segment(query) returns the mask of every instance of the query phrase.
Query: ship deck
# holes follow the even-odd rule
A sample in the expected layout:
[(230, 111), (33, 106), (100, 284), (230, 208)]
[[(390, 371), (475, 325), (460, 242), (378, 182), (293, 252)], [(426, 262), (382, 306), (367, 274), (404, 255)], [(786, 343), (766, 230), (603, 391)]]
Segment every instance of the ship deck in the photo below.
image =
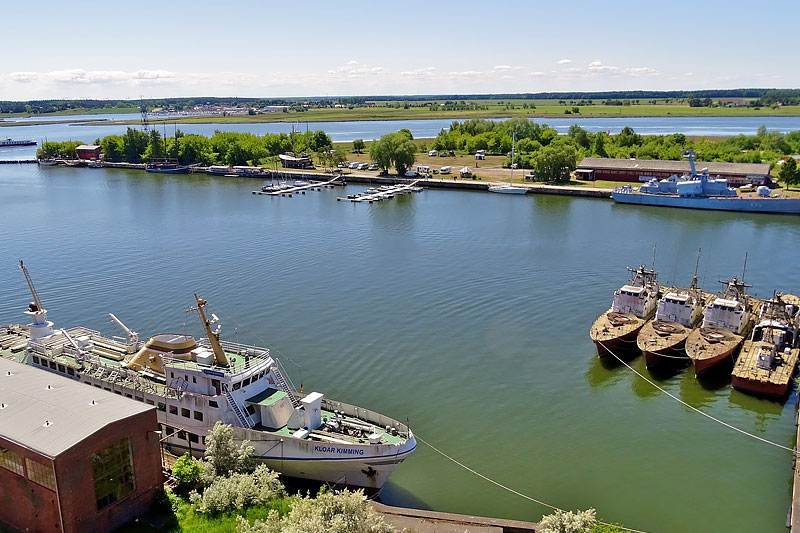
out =
[(791, 350), (789, 356), (779, 364), (774, 364), (772, 368), (768, 369), (763, 369), (758, 367), (758, 358), (760, 346), (769, 346), (769, 344), (757, 342), (747, 341), (740, 354), (732, 372), (733, 376), (756, 383), (770, 385), (784, 385), (788, 384), (792, 377), (797, 366), (800, 349), (796, 348)]

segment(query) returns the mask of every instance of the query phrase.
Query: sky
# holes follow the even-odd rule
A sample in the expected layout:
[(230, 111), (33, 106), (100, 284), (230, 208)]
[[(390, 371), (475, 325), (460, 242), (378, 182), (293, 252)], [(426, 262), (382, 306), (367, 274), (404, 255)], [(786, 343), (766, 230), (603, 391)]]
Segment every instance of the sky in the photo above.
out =
[(0, 50), (13, 51), (0, 53), (0, 100), (63, 98), (124, 99), (207, 96), (257, 97), (500, 93), (555, 91), (658, 90), (759, 87), (800, 88), (798, 0), (752, 2), (707, 0), (658, 2), (607, 0), (603, 2), (507, 1), (425, 1), (181, 2), (55, 2), (41, 1), (4, 3), (0, 16)]

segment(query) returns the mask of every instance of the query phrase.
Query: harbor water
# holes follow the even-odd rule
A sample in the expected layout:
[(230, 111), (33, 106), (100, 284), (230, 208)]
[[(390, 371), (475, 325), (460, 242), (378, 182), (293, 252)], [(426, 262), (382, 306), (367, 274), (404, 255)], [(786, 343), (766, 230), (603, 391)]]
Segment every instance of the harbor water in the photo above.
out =
[[(695, 211), (616, 204), (608, 200), (539, 195), (523, 196), (432, 190), (370, 205), (336, 201), (340, 188), (287, 198), (251, 195), (259, 180), (195, 175), (166, 176), (126, 170), (4, 165), (0, 167), (0, 323), (22, 322), (30, 294), (15, 261), (23, 257), (50, 317), (58, 327), (81, 325), (120, 335), (107, 315), (112, 312), (144, 337), (159, 332), (201, 333), (197, 316), (186, 312), (195, 290), (221, 319), (223, 338), (271, 346), (298, 385), (408, 421), (415, 433), (465, 464), (518, 491), (567, 509), (595, 507), (600, 518), (647, 531), (783, 531), (791, 496), (792, 454), (729, 430), (681, 406), (626, 369), (601, 364), (587, 335), (592, 321), (610, 305), (612, 292), (626, 280), (625, 267), (652, 262), (654, 244), (661, 284), (688, 284), (700, 246), (702, 288), (716, 292), (719, 280), (740, 274), (748, 252), (746, 279), (757, 296), (800, 289), (798, 217)], [(535, 521), (549, 510), (479, 479), (423, 445), (397, 469), (381, 495), (385, 503)], [(698, 382), (688, 369), (669, 375), (648, 373), (641, 357), (632, 364), (682, 400), (744, 430), (791, 448), (793, 444), (796, 391), (785, 404), (745, 397), (723, 382)], [(347, 194), (365, 189), (350, 185)]]

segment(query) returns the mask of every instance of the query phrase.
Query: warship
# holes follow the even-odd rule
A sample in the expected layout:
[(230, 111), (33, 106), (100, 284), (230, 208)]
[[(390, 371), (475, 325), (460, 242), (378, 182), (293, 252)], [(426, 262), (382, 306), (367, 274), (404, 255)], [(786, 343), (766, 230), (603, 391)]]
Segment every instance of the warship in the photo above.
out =
[(371, 492), (379, 490), (392, 472), (416, 447), (415, 437), (407, 425), (380, 413), (325, 397), (322, 393), (298, 391), (269, 349), (221, 340), (217, 316), (206, 312), (208, 302), (195, 295), (195, 305), (189, 309), (197, 313), (207, 337), (197, 340), (190, 335), (169, 333), (153, 335), (146, 343), (139, 342), (139, 336), (113, 315), (109, 316), (128, 334), (125, 340), (108, 337), (88, 328), (54, 329), (39, 298), (26, 268), (20, 260), (33, 300), (25, 312), (32, 323), (0, 326), (0, 356), (12, 359), (155, 407), (166, 447), (179, 453), (189, 452), (198, 457), (204, 454), (207, 434), (218, 420), (233, 427), (236, 442), (248, 441), (255, 449), (254, 457), (285, 476), (366, 489)]
[(659, 362), (682, 361), (688, 361), (685, 350), (685, 342), (693, 328), (697, 328), (702, 320), (704, 308), (710, 296), (702, 291), (698, 286), (697, 270), (700, 256), (699, 251), (695, 271), (689, 289), (673, 288), (665, 291), (658, 303), (655, 319), (645, 324), (640, 331), (637, 337), (637, 346), (644, 353), (646, 364), (649, 367)]
[(750, 332), (753, 326), (752, 306), (757, 304), (756, 300), (750, 298), (745, 292), (745, 287), (751, 287), (735, 276), (729, 281), (719, 281), (727, 287), (718, 297), (714, 298), (706, 305), (705, 312), (701, 327), (692, 331), (685, 342), (685, 349), (695, 368), (695, 374), (699, 376), (736, 354), (744, 339)]
[(596, 319), (590, 330), (590, 337), (597, 347), (598, 354), (601, 358), (616, 354), (633, 355), (639, 352), (636, 343), (638, 333), (647, 321), (651, 319), (655, 313), (660, 291), (655, 270), (649, 269), (643, 264), (636, 269), (627, 268), (633, 275), (628, 284), (624, 285), (614, 293), (611, 308)]
[(783, 295), (776, 292), (771, 299), (762, 303), (751, 338), (745, 341), (732, 373), (732, 386), (738, 390), (750, 394), (778, 399), (785, 397), (789, 390), (792, 377), (796, 369), (800, 352), (800, 340), (797, 335), (800, 331), (800, 299), (793, 295)]

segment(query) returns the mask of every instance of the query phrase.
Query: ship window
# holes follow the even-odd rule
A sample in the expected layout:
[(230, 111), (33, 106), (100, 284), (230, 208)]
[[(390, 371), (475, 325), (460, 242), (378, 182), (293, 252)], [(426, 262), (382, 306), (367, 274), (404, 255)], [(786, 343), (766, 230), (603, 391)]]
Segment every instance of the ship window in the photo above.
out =
[(181, 408), (181, 415), (186, 418), (189, 418), (190, 416), (190, 410), (186, 408)]
[(251, 378), (246, 378), (242, 383), (242, 387), (244, 387), (248, 386), (251, 382)]
[(123, 498), (135, 490), (134, 475), (129, 437), (124, 439), (92, 455), (91, 459), (97, 509), (99, 510)]
[(142, 397), (138, 397), (138, 395), (135, 399), (138, 401), (143, 402), (144, 400), (144, 398)]
[(22, 456), (10, 450), (0, 447), (0, 467), (4, 468), (22, 476), (24, 476), (24, 464)]
[(120, 391), (115, 390), (113, 391), (115, 394), (122, 395), (122, 392)]
[(154, 405), (154, 401), (150, 399), (146, 399), (145, 402), (150, 405)]
[(245, 409), (248, 414), (253, 415), (255, 414), (255, 410), (254, 406), (250, 405)]
[(171, 378), (174, 378), (174, 372), (170, 372)]
[(58, 371), (64, 373), (66, 370), (65, 366), (61, 364), (58, 364)]
[(206, 438), (204, 435), (202, 438), (201, 436), (202, 444), (205, 445), (206, 443)]
[(193, 376), (193, 380), (192, 378), (193, 383), (197, 383), (196, 379), (197, 378)]
[(48, 365), (48, 364), (47, 360), (43, 359), (41, 359), (41, 365), (45, 367), (49, 366)]
[(234, 391), (239, 389), (241, 386), (241, 382), (236, 382), (238, 383), (233, 384), (233, 389)]
[(56, 369), (56, 363), (52, 361), (51, 362), (50, 360), (49, 365), (51, 369)]
[(133, 396), (131, 394), (127, 394), (126, 392), (125, 396), (128, 398), (132, 398)]
[(177, 407), (173, 405), (170, 405), (169, 408), (169, 412), (170, 414), (177, 415), (178, 413)]
[(203, 421), (203, 413), (199, 411), (194, 411), (194, 419), (199, 421)]
[(33, 356), (33, 362), (36, 364), (40, 364), (40, 360), (37, 356)]
[(72, 367), (68, 367), (67, 370), (68, 375), (73, 376), (75, 375), (75, 372), (73, 368)]
[(198, 435), (191, 433), (188, 434), (189, 438), (189, 441), (194, 443), (198, 443), (199, 442), (199, 438)]
[(182, 430), (180, 430), (179, 432), (178, 430), (177, 436), (179, 439), (186, 440), (186, 432)]
[(102, 388), (100, 384), (95, 384), (94, 386), (97, 388)]
[(52, 465), (39, 463), (38, 461), (34, 461), (29, 458), (26, 458), (27, 477), (32, 481), (49, 489), (55, 490), (55, 475)]
[(209, 400), (209, 406), (214, 408), (218, 408), (218, 404), (217, 402), (213, 400)]
[(165, 426), (167, 435), (170, 436), (174, 434), (175, 430), (173, 427), (169, 426)]
[(166, 411), (166, 404), (161, 402), (159, 402), (158, 405), (158, 410), (164, 412)]

